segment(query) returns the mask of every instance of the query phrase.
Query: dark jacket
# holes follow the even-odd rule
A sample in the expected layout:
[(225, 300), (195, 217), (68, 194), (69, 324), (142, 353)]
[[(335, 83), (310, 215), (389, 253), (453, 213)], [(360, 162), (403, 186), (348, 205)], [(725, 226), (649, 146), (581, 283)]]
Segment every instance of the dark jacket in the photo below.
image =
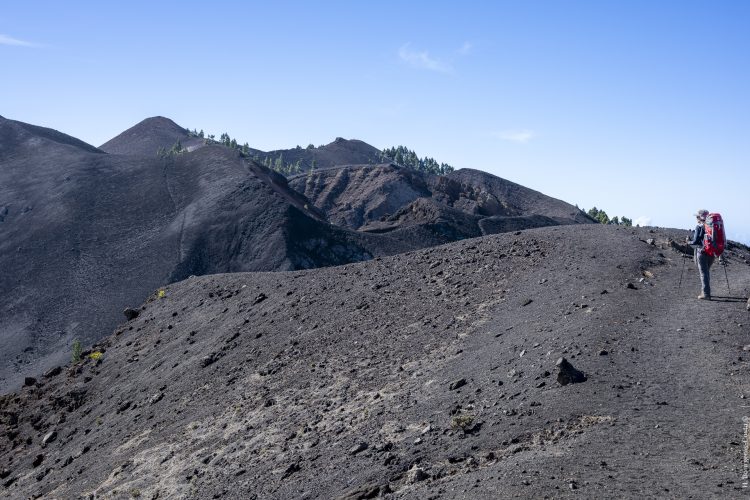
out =
[(698, 224), (692, 234), (691, 238), (688, 242), (689, 245), (695, 248), (703, 248), (703, 241), (705, 234), (704, 224)]

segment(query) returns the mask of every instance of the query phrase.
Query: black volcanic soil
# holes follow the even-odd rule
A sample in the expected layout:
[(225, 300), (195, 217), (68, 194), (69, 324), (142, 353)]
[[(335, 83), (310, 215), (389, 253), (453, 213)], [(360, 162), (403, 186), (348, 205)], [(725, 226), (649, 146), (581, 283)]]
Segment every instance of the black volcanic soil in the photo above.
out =
[(148, 156), (103, 154), (100, 150), (59, 132), (0, 118), (0, 291), (0, 394), (18, 387), (25, 375), (42, 373), (48, 367), (66, 360), (74, 338), (89, 344), (103, 337), (117, 324), (123, 308), (141, 303), (156, 287), (194, 275), (223, 272), (289, 270), (353, 262), (415, 248), (389, 238), (356, 233), (332, 226), (304, 197), (288, 187), (284, 178), (220, 146), (207, 146), (196, 151), (162, 159)]
[(469, 169), (462, 169), (443, 176), (432, 175), (389, 164), (373, 165), (350, 165), (318, 170), (290, 177), (289, 185), (309, 199), (334, 224), (365, 232), (384, 234), (405, 241), (431, 241), (433, 245), (477, 236), (537, 227), (565, 224), (592, 223), (591, 219), (576, 207), (488, 173)]
[(376, 164), (381, 162), (381, 152), (376, 148), (360, 140), (352, 139), (346, 139), (338, 137), (331, 143), (317, 147), (309, 148), (298, 147), (290, 149), (266, 151), (251, 149), (249, 154), (260, 163), (269, 158), (272, 162), (281, 157), (285, 164), (295, 164), (299, 162), (303, 172), (312, 168), (320, 169), (349, 164)]
[(168, 118), (157, 116), (143, 120), (100, 146), (101, 150), (111, 154), (116, 154), (153, 157), (157, 155), (157, 151), (161, 148), (170, 150), (179, 140), (183, 148), (191, 151), (204, 146), (204, 139), (189, 135), (187, 130), (181, 127)]
[[(351, 265), (283, 273), (242, 273), (191, 278), (167, 287), (165, 298), (150, 297), (138, 315), (97, 347), (102, 359), (89, 359), (49, 377), (38, 378), (19, 393), (0, 398), (0, 476), (5, 497), (189, 498), (497, 498), (501, 497), (668, 498), (738, 497), (742, 492), (744, 423), (750, 392), (748, 312), (744, 309), (750, 282), (747, 248), (733, 245), (728, 252), (731, 295), (718, 265), (713, 272), (714, 301), (699, 301), (696, 267), (666, 242), (684, 237), (681, 232), (592, 225), (567, 225), (489, 236)], [(588, 377), (584, 383), (561, 386), (556, 380), (555, 360), (563, 356)]]

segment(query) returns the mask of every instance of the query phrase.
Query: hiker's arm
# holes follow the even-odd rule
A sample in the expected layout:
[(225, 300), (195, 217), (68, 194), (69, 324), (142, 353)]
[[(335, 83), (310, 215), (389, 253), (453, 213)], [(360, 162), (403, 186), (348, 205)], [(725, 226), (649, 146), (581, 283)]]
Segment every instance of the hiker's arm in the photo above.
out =
[(702, 240), (703, 226), (698, 224), (693, 232), (692, 238), (687, 243), (692, 246), (697, 246), (702, 244)]

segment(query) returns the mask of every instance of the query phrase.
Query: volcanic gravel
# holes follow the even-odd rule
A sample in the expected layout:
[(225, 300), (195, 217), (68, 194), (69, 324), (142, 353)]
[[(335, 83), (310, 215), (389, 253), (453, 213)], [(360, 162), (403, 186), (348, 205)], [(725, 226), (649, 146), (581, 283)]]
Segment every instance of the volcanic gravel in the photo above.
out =
[[(351, 265), (281, 273), (241, 273), (188, 278), (155, 294), (107, 340), (84, 350), (82, 362), (28, 382), (20, 392), (0, 398), (0, 476), (5, 497), (66, 498), (93, 495), (97, 498), (497, 498), (501, 497), (678, 498), (737, 497), (742, 491), (746, 404), (750, 389), (747, 295), (750, 284), (749, 249), (732, 244), (727, 252), (731, 293), (727, 292), (721, 267), (713, 267), (714, 301), (699, 301), (696, 266), (669, 242), (685, 237), (679, 231), (575, 224), (478, 238)], [(587, 379), (562, 386), (558, 373), (561, 357)]]

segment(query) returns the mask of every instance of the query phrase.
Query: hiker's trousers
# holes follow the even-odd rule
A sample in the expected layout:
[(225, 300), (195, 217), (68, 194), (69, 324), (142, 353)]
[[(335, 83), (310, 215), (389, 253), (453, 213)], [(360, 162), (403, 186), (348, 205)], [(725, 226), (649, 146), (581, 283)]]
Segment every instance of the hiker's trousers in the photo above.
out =
[(710, 281), (710, 270), (715, 258), (707, 254), (700, 249), (696, 249), (695, 255), (694, 259), (698, 267), (700, 277), (702, 286), (702, 293), (709, 298), (711, 296)]

